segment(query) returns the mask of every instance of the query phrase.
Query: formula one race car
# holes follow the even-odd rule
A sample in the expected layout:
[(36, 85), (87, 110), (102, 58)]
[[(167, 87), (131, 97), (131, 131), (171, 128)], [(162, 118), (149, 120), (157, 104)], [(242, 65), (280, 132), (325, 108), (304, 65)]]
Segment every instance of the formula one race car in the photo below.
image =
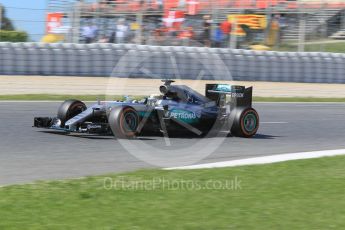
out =
[(148, 132), (168, 134), (193, 133), (197, 135), (204, 135), (213, 130), (218, 128), (230, 133), (234, 136), (247, 137), (251, 137), (256, 134), (259, 126), (259, 117), (257, 112), (252, 107), (252, 87), (246, 88), (243, 86), (220, 84), (206, 84), (205, 96), (184, 85), (173, 85), (173, 80), (163, 80), (164, 84), (159, 87), (161, 95), (155, 96), (151, 96), (140, 101), (133, 100), (102, 102), (99, 101), (95, 104), (87, 108), (85, 104), (78, 100), (68, 100), (62, 103), (58, 110), (57, 117), (34, 117), (34, 127), (51, 129), (64, 131), (68, 133), (73, 132), (99, 134), (112, 134), (119, 138), (132, 138), (138, 135), (143, 135)]

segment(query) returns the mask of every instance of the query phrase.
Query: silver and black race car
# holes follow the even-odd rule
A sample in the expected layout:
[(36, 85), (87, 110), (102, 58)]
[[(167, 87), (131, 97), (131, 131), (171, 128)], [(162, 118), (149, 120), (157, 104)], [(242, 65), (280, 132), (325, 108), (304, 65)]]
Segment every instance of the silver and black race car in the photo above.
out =
[(169, 134), (182, 134), (189, 133), (201, 136), (215, 130), (229, 133), (234, 136), (247, 137), (251, 137), (255, 135), (259, 126), (259, 116), (255, 109), (252, 108), (252, 87), (246, 88), (242, 86), (222, 84), (206, 84), (205, 91), (205, 96), (185, 85), (174, 85), (172, 80), (163, 80), (164, 84), (159, 87), (160, 95), (148, 97), (140, 101), (128, 99), (124, 101), (99, 101), (88, 108), (84, 103), (78, 100), (71, 99), (62, 103), (58, 110), (57, 117), (34, 117), (34, 127), (51, 129), (63, 131), (67, 133), (76, 132), (80, 133), (105, 134), (115, 135), (118, 138), (132, 138), (138, 135), (145, 135), (145, 133)]

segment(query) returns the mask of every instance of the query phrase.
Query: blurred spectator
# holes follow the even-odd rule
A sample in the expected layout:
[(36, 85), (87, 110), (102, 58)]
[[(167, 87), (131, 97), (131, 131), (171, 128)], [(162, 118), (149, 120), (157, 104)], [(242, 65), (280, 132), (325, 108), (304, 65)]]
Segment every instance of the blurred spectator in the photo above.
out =
[(212, 37), (212, 39), (214, 47), (220, 48), (222, 44), (224, 41), (224, 36), (223, 32), (220, 27), (220, 24), (217, 24), (217, 26), (214, 31), (213, 33), (214, 33)]
[(203, 18), (203, 27), (202, 40), (205, 46), (210, 47), (211, 45), (210, 37), (211, 25), (211, 20), (209, 15), (205, 15)]
[(279, 15), (278, 19), (279, 19), (280, 28), (284, 28), (288, 27), (288, 24), (286, 18), (284, 14), (280, 14), (282, 15)]
[(88, 44), (94, 42), (97, 36), (97, 34), (98, 30), (96, 26), (91, 24), (89, 24), (83, 27), (82, 28), (82, 36), (84, 39), (86, 44)]
[(154, 38), (153, 37), (154, 41), (153, 41), (155, 45), (163, 45), (164, 41), (165, 41), (164, 36), (164, 34), (163, 29), (158, 29), (154, 30), (153, 34)]
[(114, 32), (113, 31), (109, 37), (108, 42), (109, 43), (115, 43), (116, 41), (116, 33)]
[(188, 46), (189, 45), (191, 40), (193, 40), (194, 36), (194, 32), (192, 27), (189, 27), (184, 29), (178, 34), (178, 38), (182, 40), (182, 44), (186, 46)]
[(189, 27), (183, 30), (179, 33), (178, 38), (183, 39), (193, 39), (194, 35), (194, 32), (192, 27)]
[(231, 32), (232, 26), (231, 28), (231, 23), (227, 20), (226, 20), (220, 24), (220, 27), (223, 33), (225, 34), (229, 34)]
[(124, 43), (127, 35), (128, 33), (128, 29), (129, 29), (127, 25), (126, 26), (125, 21), (124, 19), (120, 19), (119, 18), (118, 23), (116, 26), (116, 43)]
[(220, 28), (222, 30), (224, 38), (225, 46), (223, 47), (227, 47), (227, 43), (228, 43), (230, 39), (230, 35), (232, 28), (232, 27), (231, 23), (227, 20), (225, 20), (225, 21), (221, 23)]
[(108, 43), (109, 41), (109, 40), (106, 36), (102, 36), (98, 41), (98, 43)]
[(280, 25), (279, 34), (279, 43), (282, 39), (283, 35), (283, 31), (288, 27), (288, 23), (286, 18), (284, 14), (281, 14), (279, 18), (279, 27)]
[(266, 39), (266, 44), (269, 46), (278, 46), (280, 43), (280, 39), (279, 30), (280, 32), (279, 16), (277, 15), (273, 17), (269, 25), (268, 30), (269, 28), (268, 33)]
[(163, 1), (165, 0), (156, 0), (156, 4), (157, 4), (159, 10), (163, 10)]

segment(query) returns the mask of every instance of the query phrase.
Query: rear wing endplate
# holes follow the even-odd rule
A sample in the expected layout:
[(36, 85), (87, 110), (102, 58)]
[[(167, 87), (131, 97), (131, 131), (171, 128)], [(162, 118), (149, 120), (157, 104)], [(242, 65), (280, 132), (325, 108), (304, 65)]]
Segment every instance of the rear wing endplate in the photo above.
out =
[(231, 108), (238, 107), (252, 107), (252, 95), (253, 87), (244, 88), (246, 87), (244, 86), (233, 85), (223, 84), (206, 84), (205, 94), (207, 98), (208, 98), (214, 101), (220, 106), (224, 104), (226, 100), (226, 95), (230, 95), (231, 97), (230, 103), (231, 107)]

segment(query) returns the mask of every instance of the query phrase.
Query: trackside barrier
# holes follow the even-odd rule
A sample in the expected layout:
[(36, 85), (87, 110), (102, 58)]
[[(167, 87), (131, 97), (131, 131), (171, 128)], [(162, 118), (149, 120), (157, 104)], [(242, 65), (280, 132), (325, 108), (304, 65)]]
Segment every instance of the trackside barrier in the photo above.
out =
[(128, 44), (54, 44), (32, 43), (0, 43), (0, 75), (43, 75), (66, 76), (109, 76), (126, 77), (199, 79), (235, 80), (250, 81), (301, 82), (320, 83), (345, 83), (345, 54), (314, 52), (279, 52), (221, 49), (197, 47), (165, 46), (152, 46)]

